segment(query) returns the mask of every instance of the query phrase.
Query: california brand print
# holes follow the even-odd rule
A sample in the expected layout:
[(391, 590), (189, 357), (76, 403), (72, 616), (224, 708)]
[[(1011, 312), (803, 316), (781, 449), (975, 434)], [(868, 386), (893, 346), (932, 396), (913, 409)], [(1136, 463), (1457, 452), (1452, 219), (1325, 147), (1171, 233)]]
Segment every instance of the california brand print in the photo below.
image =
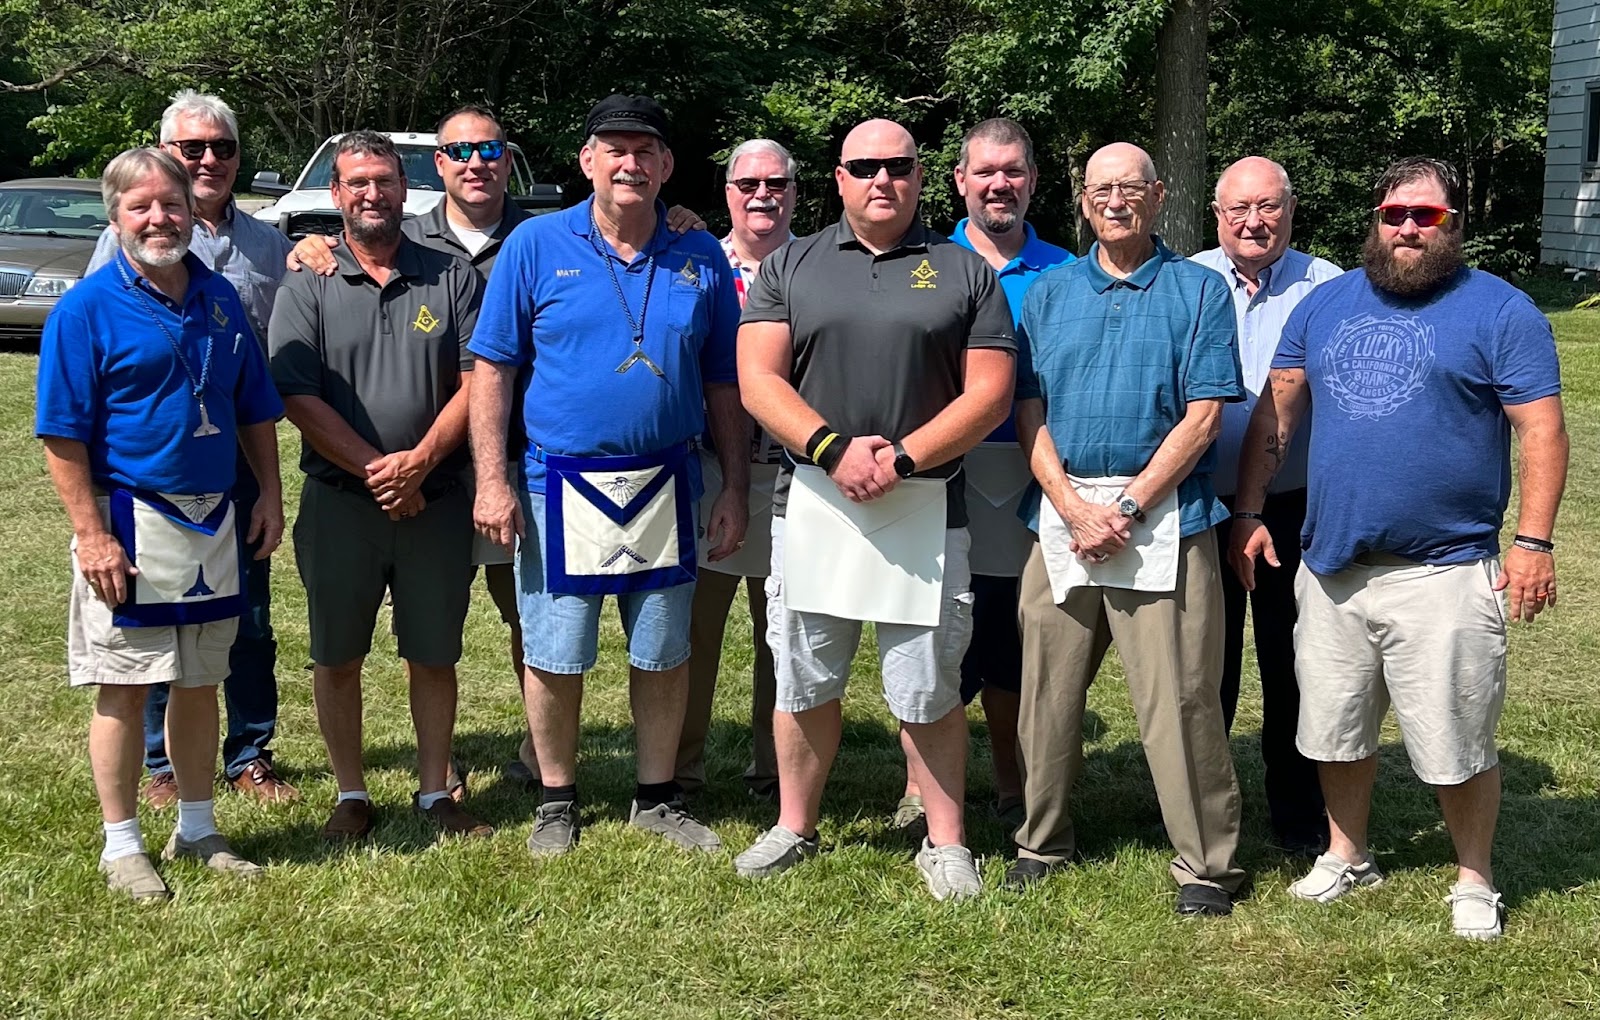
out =
[(1395, 411), (1422, 389), (1435, 357), (1434, 328), (1413, 317), (1400, 315), (1381, 317), (1366, 315), (1342, 321), (1321, 357), (1329, 389), (1341, 409), (1354, 419), (1377, 420)]

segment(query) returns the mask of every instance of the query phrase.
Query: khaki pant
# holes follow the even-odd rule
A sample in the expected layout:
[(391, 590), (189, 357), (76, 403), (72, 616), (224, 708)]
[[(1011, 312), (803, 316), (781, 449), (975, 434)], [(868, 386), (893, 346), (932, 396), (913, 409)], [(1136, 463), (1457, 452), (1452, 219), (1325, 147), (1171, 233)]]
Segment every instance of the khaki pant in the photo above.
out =
[(752, 762), (743, 775), (750, 788), (760, 790), (776, 782), (778, 775), (773, 732), (773, 715), (776, 689), (773, 653), (766, 639), (767, 620), (764, 578), (748, 578), (703, 568), (699, 570), (691, 617), (689, 673), (689, 698), (680, 739), (675, 778), (686, 793), (703, 789), (706, 781), (705, 750), (728, 616), (741, 581), (746, 582), (753, 633)]
[(1118, 647), (1168, 835), (1177, 853), (1170, 870), (1179, 885), (1201, 883), (1236, 892), (1245, 876), (1234, 860), (1239, 836), (1241, 801), (1223, 722), (1219, 695), (1224, 626), (1218, 547), (1210, 530), (1181, 540), (1176, 592), (1157, 593), (1095, 587), (1074, 588), (1061, 605), (1054, 604), (1041, 552), (1035, 544), (1022, 576), (1019, 611), (1023, 648), (1023, 678), (1019, 730), (1027, 819), (1015, 836), (1019, 856), (1054, 864), (1069, 860), (1075, 848), (1069, 793), (1082, 767), (1082, 725), (1087, 690), (1112, 640)]

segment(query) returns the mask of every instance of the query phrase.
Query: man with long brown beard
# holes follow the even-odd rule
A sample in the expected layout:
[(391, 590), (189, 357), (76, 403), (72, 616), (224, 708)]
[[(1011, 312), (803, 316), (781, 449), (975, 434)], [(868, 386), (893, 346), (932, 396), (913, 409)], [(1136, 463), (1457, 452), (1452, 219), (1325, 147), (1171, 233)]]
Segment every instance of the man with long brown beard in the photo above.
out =
[[(1381, 720), (1392, 702), (1415, 774), (1435, 788), (1456, 851), (1460, 873), (1449, 897), (1456, 935), (1487, 941), (1502, 933), (1502, 899), (1494, 887), (1490, 858), (1501, 788), (1494, 736), (1506, 687), (1506, 618), (1529, 621), (1556, 599), (1552, 536), (1569, 456), (1551, 326), (1526, 295), (1493, 276), (1466, 268), (1462, 254), (1463, 177), (1454, 166), (1437, 160), (1408, 157), (1391, 165), (1377, 182), (1373, 225), (1363, 251), (1364, 272), (1352, 272), (1320, 286), (1297, 307), (1287, 325), (1243, 446), (1231, 559), (1246, 589), (1253, 588), (1256, 556), (1276, 568), (1279, 558), (1258, 514), (1299, 422), (1311, 411), (1308, 505), (1296, 591), (1299, 613), (1294, 640), (1301, 695), (1296, 747), (1317, 763), (1330, 826), (1329, 849), (1289, 891), (1298, 898), (1327, 903), (1383, 879), (1368, 849), (1367, 831)], [(1499, 534), (1510, 493), (1509, 437), (1513, 428), (1521, 443), (1519, 519), (1511, 550), (1500, 560)]]

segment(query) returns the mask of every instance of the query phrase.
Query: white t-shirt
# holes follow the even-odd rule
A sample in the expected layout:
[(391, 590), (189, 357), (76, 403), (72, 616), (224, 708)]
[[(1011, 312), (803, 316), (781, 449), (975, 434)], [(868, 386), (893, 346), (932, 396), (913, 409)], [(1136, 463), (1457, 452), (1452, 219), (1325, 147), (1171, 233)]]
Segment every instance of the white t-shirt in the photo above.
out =
[(481, 230), (463, 226), (447, 218), (447, 222), (451, 230), (458, 240), (471, 255), (475, 256), (491, 241), (493, 233), (499, 228), (499, 220)]

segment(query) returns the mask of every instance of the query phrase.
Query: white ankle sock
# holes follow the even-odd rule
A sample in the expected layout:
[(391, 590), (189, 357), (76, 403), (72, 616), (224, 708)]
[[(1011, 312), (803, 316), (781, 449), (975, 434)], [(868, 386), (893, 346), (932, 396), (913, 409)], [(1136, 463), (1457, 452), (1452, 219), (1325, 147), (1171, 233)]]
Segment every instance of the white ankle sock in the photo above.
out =
[(367, 791), (363, 790), (357, 790), (355, 791), (341, 791), (338, 796), (338, 802), (342, 802), (352, 800), (362, 801), (370, 803), (370, 797)]
[(120, 822), (104, 822), (105, 847), (100, 858), (104, 862), (109, 862), (122, 857), (145, 852), (138, 819), (134, 817)]
[(180, 800), (178, 806), (179, 813), (177, 831), (179, 838), (187, 842), (194, 842), (204, 837), (218, 833), (214, 816), (214, 800), (208, 799), (203, 801), (189, 802)]
[(419, 808), (423, 810), (428, 810), (437, 803), (443, 800), (449, 799), (449, 792), (442, 790), (431, 793), (423, 794), (419, 794), (417, 801)]

